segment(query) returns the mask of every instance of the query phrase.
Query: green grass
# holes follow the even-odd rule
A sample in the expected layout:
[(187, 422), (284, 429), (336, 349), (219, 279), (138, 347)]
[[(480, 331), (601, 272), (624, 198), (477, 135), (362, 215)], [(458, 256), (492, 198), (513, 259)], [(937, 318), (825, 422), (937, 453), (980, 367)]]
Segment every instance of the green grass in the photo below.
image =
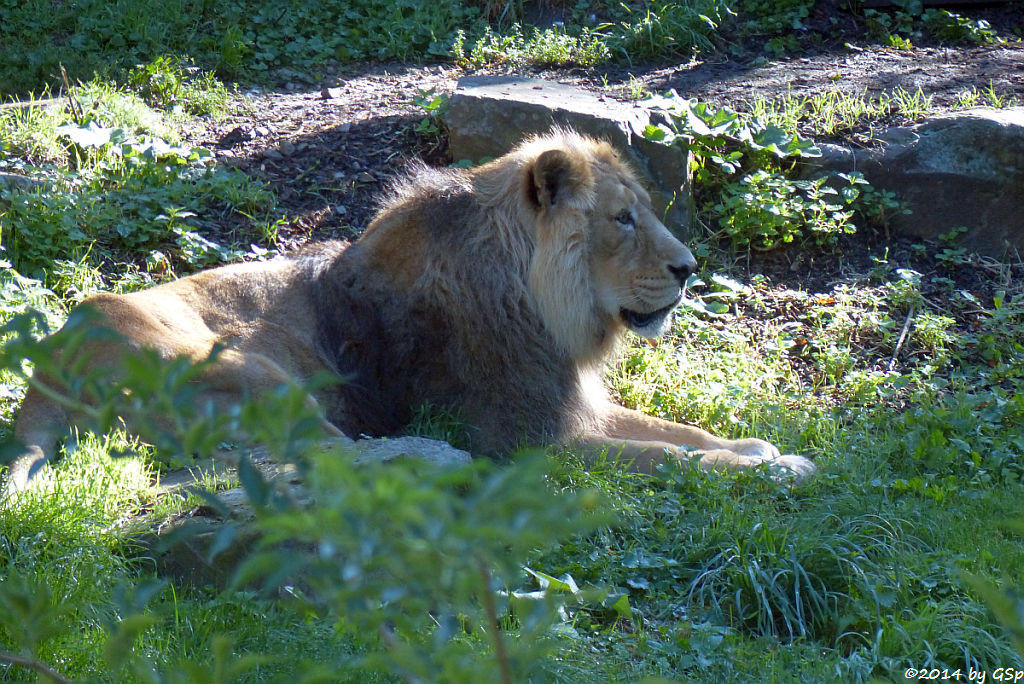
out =
[[(612, 61), (628, 64), (665, 63), (713, 53), (779, 57), (821, 45), (837, 36), (814, 31), (811, 0), (729, 0), (610, 2), (603, 0), (557, 5), (565, 24), (533, 26), (526, 23), (533, 13), (529, 3), (408, 0), (404, 2), (336, 0), (314, 3), (274, 3), (267, 0), (237, 0), (213, 3), (143, 0), (84, 0), (75, 4), (6, 0), (0, 40), (7, 48), (0, 62), (0, 99), (59, 88), (64, 82), (63, 68), (71, 84), (98, 76), (143, 86), (149, 97), (172, 101), (188, 91), (194, 79), (186, 76), (192, 63), (227, 80), (254, 83), (316, 83), (337, 73), (343, 64), (366, 59), (413, 61), (446, 59), (471, 68), (496, 63), (587, 66)], [(901, 3), (892, 12), (843, 8), (860, 27), (851, 38), (858, 41), (862, 29), (872, 40), (908, 49), (922, 37), (948, 44), (996, 44), (1006, 41), (986, 23), (940, 9), (919, 9), (912, 3)], [(203, 88), (206, 104), (191, 109), (193, 114), (218, 105), (213, 89)]]
[[(0, 206), (0, 238), (5, 256), (20, 273), (35, 277), (73, 302), (101, 286), (117, 290), (136, 288), (168, 276), (242, 256), (255, 241), (272, 247), (278, 219), (272, 193), (240, 172), (212, 164), (209, 151), (180, 147), (182, 127), (188, 125), (195, 110), (219, 116), (227, 105), (227, 90), (207, 75), (184, 81), (174, 66), (161, 61), (129, 87), (94, 80), (68, 91), (68, 106), (54, 105), (0, 110), (0, 167), (34, 178), (38, 187), (8, 189)], [(104, 263), (107, 278), (96, 269)]]
[(773, 99), (758, 99), (748, 103), (750, 113), (786, 130), (798, 130), (807, 135), (836, 137), (855, 132), (868, 132), (869, 138), (873, 122), (882, 121), (887, 125), (895, 121), (917, 121), (934, 112), (932, 96), (926, 95), (919, 89), (913, 92), (898, 88), (891, 92), (872, 98), (863, 93), (845, 93), (837, 91), (827, 91), (816, 95), (802, 96), (789, 94)]

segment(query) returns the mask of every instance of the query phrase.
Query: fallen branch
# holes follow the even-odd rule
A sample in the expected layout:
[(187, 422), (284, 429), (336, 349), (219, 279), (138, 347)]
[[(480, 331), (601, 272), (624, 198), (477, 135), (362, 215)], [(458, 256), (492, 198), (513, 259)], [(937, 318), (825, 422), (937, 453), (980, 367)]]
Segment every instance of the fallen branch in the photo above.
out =
[(0, 662), (4, 662), (20, 666), (37, 672), (55, 682), (59, 684), (72, 684), (72, 680), (66, 678), (42, 662), (33, 658), (18, 655), (10, 652), (0, 651)]
[(888, 366), (888, 370), (892, 371), (894, 368), (903, 345), (906, 339), (914, 317), (917, 311), (917, 307), (912, 307), (909, 311)]

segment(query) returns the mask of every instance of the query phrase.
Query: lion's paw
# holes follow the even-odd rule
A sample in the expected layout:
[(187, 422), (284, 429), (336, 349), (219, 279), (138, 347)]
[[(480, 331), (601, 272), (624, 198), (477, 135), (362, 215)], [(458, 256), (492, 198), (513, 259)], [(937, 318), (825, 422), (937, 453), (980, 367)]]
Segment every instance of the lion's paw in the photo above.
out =
[(768, 442), (760, 439), (752, 438), (730, 441), (724, 448), (734, 453), (749, 457), (761, 461), (772, 461), (781, 457), (781, 453), (775, 446)]
[(805, 457), (791, 454), (786, 454), (767, 461), (769, 465), (782, 470), (780, 479), (790, 480), (791, 479), (800, 483), (815, 473), (816, 468), (815, 464)]

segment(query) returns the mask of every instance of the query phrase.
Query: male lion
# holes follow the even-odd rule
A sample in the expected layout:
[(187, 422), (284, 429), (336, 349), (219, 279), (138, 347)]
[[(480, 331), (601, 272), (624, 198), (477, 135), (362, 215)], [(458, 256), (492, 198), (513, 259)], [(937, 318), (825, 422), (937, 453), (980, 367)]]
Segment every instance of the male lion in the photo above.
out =
[[(314, 396), (325, 417), (325, 430), (332, 436), (396, 435), (421, 405), (452, 408), (470, 427), (471, 449), (482, 454), (503, 453), (522, 445), (569, 444), (592, 456), (604, 453), (644, 472), (666, 459), (699, 457), (704, 468), (736, 468), (771, 462), (801, 477), (815, 470), (811, 462), (758, 439), (724, 440), (697, 428), (653, 418), (614, 404), (601, 384), (605, 364), (627, 329), (650, 340), (662, 335), (695, 263), (691, 254), (653, 214), (648, 194), (609, 144), (556, 129), (475, 170), (439, 170), (417, 167), (396, 186), (363, 236), (352, 245), (330, 241), (272, 261), (226, 266), (126, 295), (98, 294), (86, 300), (133, 347), (151, 347), (167, 358), (206, 359), (215, 345), (224, 347), (204, 377), (210, 395), (226, 405), (287, 382), (301, 381), (325, 369), (347, 380)], [(23, 487), (31, 470), (51, 455), (70, 417), (35, 387), (27, 395), (14, 432), (26, 450), (10, 468), (12, 487)], [(124, 353), (115, 346), (101, 350), (99, 362), (109, 363)]]

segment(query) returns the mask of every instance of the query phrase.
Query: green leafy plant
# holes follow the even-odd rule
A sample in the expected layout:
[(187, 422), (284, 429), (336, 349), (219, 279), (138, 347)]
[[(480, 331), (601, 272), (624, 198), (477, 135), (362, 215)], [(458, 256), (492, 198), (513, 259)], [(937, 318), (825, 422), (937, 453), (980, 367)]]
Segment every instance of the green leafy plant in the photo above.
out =
[[(857, 203), (868, 184), (859, 173), (841, 174), (810, 180), (791, 179), (792, 159), (817, 156), (821, 153), (810, 140), (754, 117), (744, 117), (729, 108), (714, 108), (693, 99), (683, 100), (672, 92), (656, 105), (667, 117), (661, 124), (650, 124), (642, 131), (647, 138), (669, 144), (679, 142), (692, 153), (695, 182), (702, 193), (715, 196), (702, 205), (734, 246), (770, 249), (803, 236), (821, 244), (834, 243), (839, 235), (856, 231), (851, 221)], [(873, 197), (872, 210), (877, 214), (889, 206), (890, 198)]]
[(856, 232), (850, 221), (854, 213), (852, 206), (860, 194), (859, 186), (867, 183), (859, 174), (837, 174), (837, 178), (846, 183), (838, 189), (829, 186), (825, 177), (814, 180), (790, 180), (784, 174), (760, 169), (735, 182), (724, 185), (722, 200), (711, 207), (724, 233), (734, 245), (770, 249), (801, 236), (809, 237), (819, 244), (834, 243), (840, 234)]
[(992, 44), (1002, 42), (1002, 39), (986, 20), (973, 20), (945, 9), (937, 8), (925, 9), (919, 0), (898, 0), (892, 3), (896, 10), (890, 12), (868, 9), (863, 12), (868, 30), (877, 36), (886, 39), (895, 46), (903, 48), (910, 43), (910, 37), (919, 38), (926, 32), (936, 39), (945, 42), (959, 43)]
[(436, 88), (431, 88), (427, 90), (418, 90), (412, 101), (413, 105), (420, 108), (426, 115), (417, 125), (415, 129), (416, 133), (423, 138), (435, 141), (443, 135), (444, 131), (443, 116), (447, 109), (449, 97), (446, 93), (436, 93)]
[[(278, 460), (298, 463), (315, 502), (299, 503), (276, 483), (264, 478), (241, 453), (238, 476), (256, 512), (259, 541), (237, 570), (234, 583), (276, 591), (287, 590), (310, 610), (331, 615), (339, 632), (362, 642), (367, 650), (343, 666), (348, 673), (373, 672), (459, 682), (479, 681), (482, 671), (490, 681), (514, 682), (541, 672), (552, 646), (547, 635), (561, 604), (578, 599), (555, 580), (533, 570), (528, 575), (544, 581), (543, 596), (516, 596), (502, 588), (521, 584), (527, 554), (608, 521), (595, 491), (554, 493), (544, 482), (548, 461), (540, 454), (521, 454), (516, 465), (500, 467), (483, 460), (459, 470), (414, 463), (355, 467), (341, 452), (316, 450), (320, 422), (304, 399), (306, 388), (284, 387), (224, 412), (198, 401), (203, 371), (217, 356), (193, 366), (183, 359), (162, 363), (151, 350), (127, 354), (122, 365), (86, 370), (90, 345), (116, 343), (116, 335), (98, 326), (88, 308), (79, 308), (57, 334), (38, 342), (33, 334), (38, 318), (29, 314), (16, 315), (1, 330), (0, 369), (18, 372), (28, 355), (47, 378), (46, 392), (85, 419), (98, 434), (109, 430), (119, 415), (132, 415), (164, 455), (211, 454), (226, 440), (243, 439), (264, 443)], [(0, 585), (0, 601), (20, 607), (0, 614), (0, 642), (16, 643), (21, 665), (42, 669), (49, 660), (38, 655), (66, 623), (60, 604), (28, 584), (19, 584), (17, 575)], [(145, 665), (145, 656), (108, 648), (118, 668)], [(240, 532), (239, 523), (227, 523), (219, 533), (221, 550)], [(139, 616), (127, 615), (115, 621), (115, 633), (139, 624)], [(628, 617), (628, 599), (619, 596), (609, 604)], [(149, 619), (135, 633), (153, 627), (157, 621)], [(304, 590), (292, 586), (299, 576)]]
[(729, 8), (718, 0), (702, 0), (698, 2), (683, 3), (673, 2), (645, 3), (638, 10), (627, 4), (622, 4), (623, 15), (614, 29), (609, 31), (611, 48), (631, 61), (641, 61), (669, 55), (691, 56), (698, 53), (710, 51), (713, 47), (712, 39), (715, 32), (730, 12)]
[(593, 33), (585, 26), (577, 35), (567, 34), (563, 28), (555, 27), (542, 29), (514, 24), (506, 31), (496, 33), (488, 26), (473, 44), (470, 52), (466, 53), (466, 34), (459, 29), (453, 42), (451, 55), (457, 65), (478, 68), (488, 64), (506, 63), (565, 66), (570, 65), (591, 66), (609, 60), (609, 50), (601, 36)]
[(161, 56), (149, 63), (136, 66), (128, 76), (128, 86), (152, 106), (169, 111), (179, 109), (189, 114), (200, 115), (221, 113), (225, 107), (229, 97), (227, 90), (211, 73), (200, 70), (187, 58)]
[(36, 190), (10, 190), (10, 207), (6, 212), (9, 227), (1, 237), (16, 268), (23, 273), (38, 274), (41, 268), (59, 256), (113, 256), (125, 261), (129, 250), (162, 248), (176, 255), (184, 264), (194, 267), (237, 256), (241, 253), (221, 246), (188, 228), (174, 226), (166, 217), (195, 218), (217, 211), (215, 222), (228, 212), (256, 215), (267, 212), (273, 200), (268, 193), (238, 171), (208, 165), (209, 152), (174, 147), (157, 140), (126, 141), (124, 130), (100, 127), (91, 122), (85, 127), (68, 126), (63, 132), (79, 150), (78, 158), (92, 154), (96, 165), (69, 177), (78, 181), (69, 193), (54, 192), (60, 185), (55, 183)]

